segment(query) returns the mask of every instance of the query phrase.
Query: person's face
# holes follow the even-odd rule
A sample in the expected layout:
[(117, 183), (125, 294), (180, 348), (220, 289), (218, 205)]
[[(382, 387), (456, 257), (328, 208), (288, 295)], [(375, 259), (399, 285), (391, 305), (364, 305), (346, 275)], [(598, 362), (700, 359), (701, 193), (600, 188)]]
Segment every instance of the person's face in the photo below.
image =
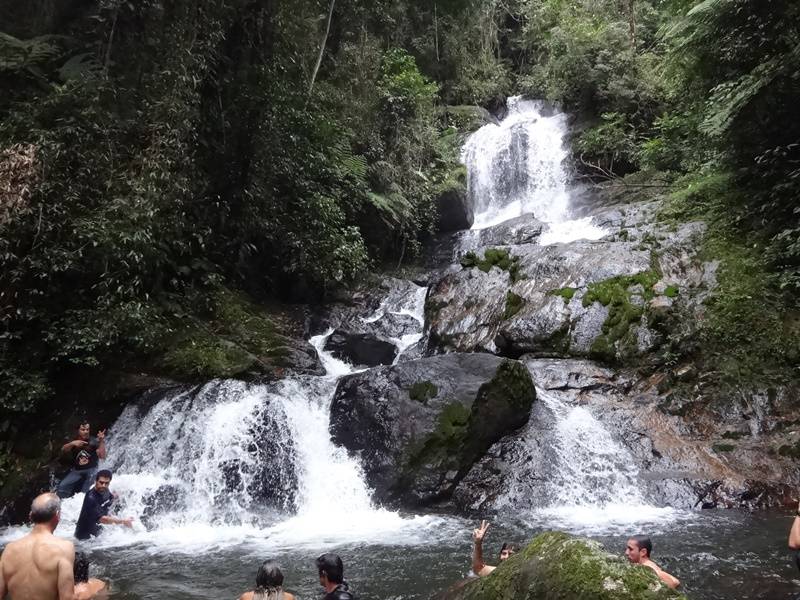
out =
[(500, 555), (499, 557), (500, 561), (504, 561), (511, 557), (514, 553), (514, 549), (512, 548), (508, 548), (501, 550)]
[(636, 541), (632, 539), (628, 540), (626, 545), (625, 554), (628, 559), (631, 563), (640, 563), (644, 556), (641, 551)]
[(87, 423), (79, 425), (79, 438), (83, 440), (88, 440), (90, 437), (90, 425)]
[(327, 574), (323, 571), (322, 570), (319, 574), (319, 580), (320, 584), (323, 588), (327, 586), (328, 582)]
[(109, 488), (110, 483), (110, 479), (106, 477), (99, 477), (95, 483), (95, 490), (101, 493), (106, 492)]

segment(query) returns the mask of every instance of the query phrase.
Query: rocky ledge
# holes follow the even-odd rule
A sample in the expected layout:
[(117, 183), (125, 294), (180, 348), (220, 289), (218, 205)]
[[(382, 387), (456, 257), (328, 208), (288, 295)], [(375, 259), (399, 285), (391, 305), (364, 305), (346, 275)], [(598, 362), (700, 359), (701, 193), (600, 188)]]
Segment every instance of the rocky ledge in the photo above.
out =
[(457, 586), (440, 596), (441, 600), (639, 600), (686, 599), (683, 595), (666, 587), (649, 568), (630, 564), (624, 558), (607, 553), (599, 543), (556, 532), (547, 532), (535, 537), (527, 547), (504, 562), (488, 577), (474, 579)]

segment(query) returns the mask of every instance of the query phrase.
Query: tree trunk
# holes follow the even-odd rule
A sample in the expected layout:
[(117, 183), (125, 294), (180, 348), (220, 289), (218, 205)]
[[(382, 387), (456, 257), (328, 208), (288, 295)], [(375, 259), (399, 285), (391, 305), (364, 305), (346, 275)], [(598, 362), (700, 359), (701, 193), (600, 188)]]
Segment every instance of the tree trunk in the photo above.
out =
[(329, 33), (335, 4), (335, 0), (331, 0), (327, 20), (325, 31), (322, 40), (321, 40), (319, 52), (315, 66), (313, 70), (309, 85), (307, 103), (310, 99), (313, 91), (313, 88), (322, 60)]
[(634, 0), (628, 0), (628, 9), (629, 29), (629, 33), (631, 42), (631, 46), (635, 51), (636, 45), (636, 22)]

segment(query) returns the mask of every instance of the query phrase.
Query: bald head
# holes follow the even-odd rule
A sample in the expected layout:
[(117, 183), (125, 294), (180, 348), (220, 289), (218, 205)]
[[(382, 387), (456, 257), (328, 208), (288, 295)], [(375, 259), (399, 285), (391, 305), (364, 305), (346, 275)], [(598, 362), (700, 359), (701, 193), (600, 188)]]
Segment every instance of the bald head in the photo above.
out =
[(61, 504), (60, 499), (55, 493), (45, 493), (36, 497), (32, 503), (30, 515), (31, 521), (35, 524), (50, 523), (60, 512), (60, 508)]

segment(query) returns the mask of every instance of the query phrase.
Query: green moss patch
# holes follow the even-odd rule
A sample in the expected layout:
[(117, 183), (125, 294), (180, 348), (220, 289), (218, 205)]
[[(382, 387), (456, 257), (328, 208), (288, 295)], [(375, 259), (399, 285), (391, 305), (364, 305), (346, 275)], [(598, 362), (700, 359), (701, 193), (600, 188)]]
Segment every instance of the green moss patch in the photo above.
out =
[(590, 355), (601, 360), (614, 361), (617, 355), (617, 343), (628, 335), (632, 325), (639, 322), (645, 311), (644, 307), (632, 303), (629, 288), (638, 285), (643, 289), (642, 296), (645, 302), (651, 300), (655, 295), (652, 287), (659, 280), (660, 276), (656, 270), (650, 270), (633, 275), (619, 276), (590, 284), (582, 300), (583, 307), (589, 307), (594, 301), (608, 307), (609, 313), (602, 327), (602, 334), (593, 343), (590, 349)]
[(505, 308), (504, 310), (503, 319), (508, 319), (518, 313), (525, 304), (525, 299), (511, 291), (508, 291), (506, 297)]
[(550, 293), (554, 295), (562, 297), (564, 300), (565, 304), (570, 302), (574, 296), (578, 288), (567, 287), (566, 287), (550, 291)]
[(785, 445), (780, 446), (777, 451), (778, 455), (795, 459), (800, 458), (800, 441), (793, 444)]
[(519, 265), (519, 257), (511, 255), (507, 249), (497, 248), (490, 248), (485, 250), (482, 258), (472, 251), (468, 252), (462, 257), (461, 262), (462, 267), (467, 268), (477, 268), (482, 271), (488, 273), (494, 265), (509, 274), (513, 283), (522, 278)]
[(643, 600), (678, 599), (686, 597), (661, 583), (653, 571), (644, 567), (629, 564), (622, 556), (608, 554), (599, 543), (574, 537), (558, 532), (547, 532), (539, 535), (526, 547), (501, 564), (487, 577), (478, 578), (446, 594), (444, 600), (537, 600), (542, 599)]
[(431, 382), (426, 380), (426, 381), (417, 382), (409, 388), (409, 397), (413, 400), (420, 402), (424, 404), (429, 400), (435, 397), (438, 392), (437, 386)]
[(665, 290), (663, 295), (670, 298), (674, 298), (678, 296), (679, 294), (679, 289), (678, 287), (674, 285), (669, 285)]

